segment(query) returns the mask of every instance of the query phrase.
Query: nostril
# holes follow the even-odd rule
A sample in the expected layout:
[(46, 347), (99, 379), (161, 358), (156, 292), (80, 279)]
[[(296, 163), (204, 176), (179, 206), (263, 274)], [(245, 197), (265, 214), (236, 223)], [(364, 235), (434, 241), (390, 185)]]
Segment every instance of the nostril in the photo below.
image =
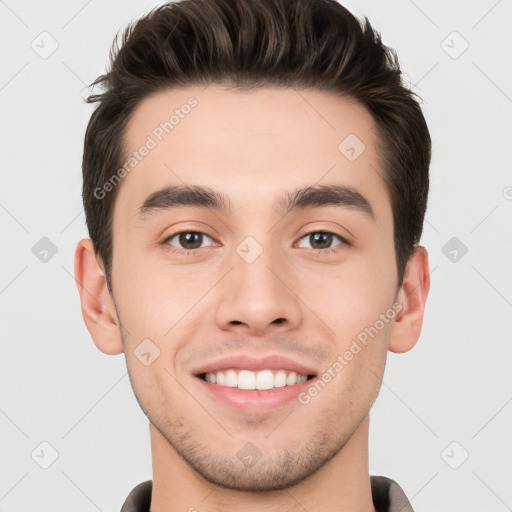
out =
[(277, 319), (272, 323), (276, 323), (280, 324), (284, 322), (286, 320), (283, 318), (279, 318)]

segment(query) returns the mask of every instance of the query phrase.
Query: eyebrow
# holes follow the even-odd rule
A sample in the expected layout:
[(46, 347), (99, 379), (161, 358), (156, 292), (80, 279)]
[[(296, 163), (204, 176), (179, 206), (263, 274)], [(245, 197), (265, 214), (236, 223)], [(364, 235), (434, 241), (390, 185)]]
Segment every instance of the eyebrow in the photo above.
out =
[[(293, 211), (314, 207), (335, 206), (355, 210), (374, 220), (375, 216), (371, 204), (358, 190), (353, 187), (338, 185), (322, 185), (300, 188), (286, 192), (277, 200), (274, 207), (277, 212), (283, 216)], [(138, 217), (145, 218), (151, 214), (172, 209), (181, 206), (189, 206), (212, 209), (228, 215), (233, 213), (233, 208), (229, 197), (209, 187), (196, 185), (179, 185), (175, 186), (167, 186), (152, 193), (148, 196), (138, 210)]]

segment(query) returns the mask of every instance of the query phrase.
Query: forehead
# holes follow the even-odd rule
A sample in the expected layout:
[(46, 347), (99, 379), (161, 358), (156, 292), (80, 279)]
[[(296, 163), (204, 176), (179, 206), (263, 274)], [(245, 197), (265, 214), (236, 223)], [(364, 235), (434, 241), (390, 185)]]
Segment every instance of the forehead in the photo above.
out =
[(242, 92), (213, 84), (205, 88), (194, 86), (161, 91), (146, 98), (135, 109), (127, 126), (124, 143), (124, 174), (118, 193), (114, 215), (120, 208), (125, 213), (135, 213), (147, 196), (166, 185), (202, 185), (222, 190), (237, 207), (268, 204), (284, 190), (319, 184), (341, 184), (365, 191), (377, 208), (389, 209), (388, 198), (376, 148), (375, 122), (366, 108), (353, 99), (315, 90), (278, 87), (260, 88)]

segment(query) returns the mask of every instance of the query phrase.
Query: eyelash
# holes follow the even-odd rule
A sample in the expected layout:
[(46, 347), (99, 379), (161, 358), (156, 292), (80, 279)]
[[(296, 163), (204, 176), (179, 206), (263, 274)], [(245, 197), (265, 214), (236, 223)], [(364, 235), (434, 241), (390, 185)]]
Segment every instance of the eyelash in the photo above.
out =
[[(177, 254), (190, 256), (195, 254), (198, 250), (206, 248), (187, 249), (189, 250), (183, 249), (181, 250), (169, 244), (169, 241), (178, 235), (189, 233), (196, 233), (204, 235), (213, 240), (213, 238), (206, 233), (200, 231), (190, 230), (184, 230), (173, 233), (162, 242), (166, 249)], [(341, 245), (351, 246), (347, 239), (336, 233), (326, 230), (316, 230), (304, 234), (298, 239), (301, 240), (310, 235), (319, 233), (336, 236), (342, 243), (336, 246), (324, 249), (316, 249), (312, 248), (309, 250), (316, 254), (329, 254), (337, 251)], [(206, 247), (210, 249), (213, 247)]]

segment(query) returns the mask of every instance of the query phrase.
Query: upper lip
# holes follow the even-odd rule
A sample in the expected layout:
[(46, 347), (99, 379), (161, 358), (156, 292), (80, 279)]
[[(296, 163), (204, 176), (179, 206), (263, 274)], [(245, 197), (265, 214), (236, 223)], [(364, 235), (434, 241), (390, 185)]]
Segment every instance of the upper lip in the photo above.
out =
[(240, 354), (221, 358), (197, 368), (191, 372), (195, 375), (199, 375), (229, 369), (245, 369), (253, 371), (258, 371), (268, 369), (273, 369), (275, 370), (282, 369), (290, 371), (294, 371), (299, 374), (308, 375), (316, 375), (316, 371), (313, 369), (297, 362), (283, 355), (273, 354), (267, 355), (263, 357), (256, 357), (245, 354)]

